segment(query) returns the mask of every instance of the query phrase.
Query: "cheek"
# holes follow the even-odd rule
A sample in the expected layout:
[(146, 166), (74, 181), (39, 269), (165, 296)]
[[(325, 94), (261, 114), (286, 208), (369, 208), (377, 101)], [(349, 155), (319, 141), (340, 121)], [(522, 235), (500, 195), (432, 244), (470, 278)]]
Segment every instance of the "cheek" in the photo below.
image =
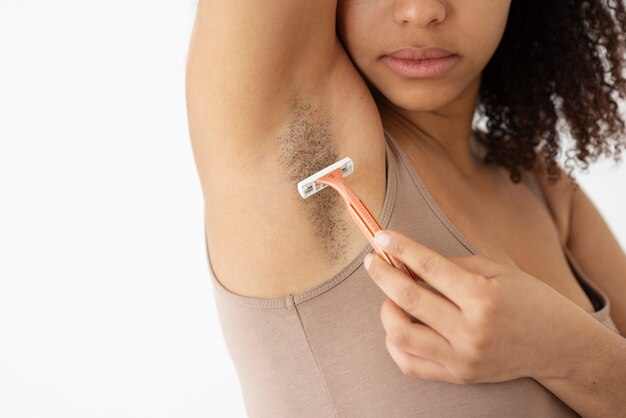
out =
[(475, 37), (473, 39), (472, 45), (468, 45), (472, 52), (472, 59), (480, 68), (485, 67), (495, 52), (502, 39), (503, 27), (501, 31), (499, 27), (495, 25), (487, 30), (482, 29), (480, 33)]
[(482, 71), (492, 57), (501, 41), (506, 25), (507, 13), (500, 14), (491, 10), (487, 13), (465, 18), (459, 21), (455, 29), (455, 38), (460, 41), (458, 45), (463, 57), (463, 64), (468, 73), (475, 76)]
[(486, 65), (500, 43), (505, 29), (508, 17), (508, 1), (502, 1), (500, 7), (496, 7), (476, 9), (471, 17), (464, 20), (465, 24), (462, 29), (462, 35), (466, 42), (466, 54), (471, 57), (478, 64)]
[(338, 2), (337, 15), (337, 32), (349, 55), (356, 61), (360, 61), (367, 58), (369, 46), (374, 45), (377, 38), (377, 33), (374, 29), (381, 25), (375, 22), (380, 23), (380, 17), (376, 15), (376, 11), (371, 7), (373, 3), (364, 3), (359, 0), (346, 0)]

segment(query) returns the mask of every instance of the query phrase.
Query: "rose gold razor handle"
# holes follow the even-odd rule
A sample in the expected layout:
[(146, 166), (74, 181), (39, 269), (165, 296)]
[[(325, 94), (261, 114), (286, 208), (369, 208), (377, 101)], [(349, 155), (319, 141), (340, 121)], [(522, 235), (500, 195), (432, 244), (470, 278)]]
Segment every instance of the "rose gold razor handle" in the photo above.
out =
[(395, 257), (386, 253), (379, 246), (374, 239), (374, 234), (382, 228), (375, 217), (360, 198), (350, 189), (344, 179), (341, 169), (338, 168), (315, 180), (318, 183), (325, 184), (332, 187), (339, 192), (345, 203), (350, 214), (357, 225), (377, 254), (387, 262), (401, 271), (408, 275), (416, 281), (425, 282), (413, 272), (401, 261)]

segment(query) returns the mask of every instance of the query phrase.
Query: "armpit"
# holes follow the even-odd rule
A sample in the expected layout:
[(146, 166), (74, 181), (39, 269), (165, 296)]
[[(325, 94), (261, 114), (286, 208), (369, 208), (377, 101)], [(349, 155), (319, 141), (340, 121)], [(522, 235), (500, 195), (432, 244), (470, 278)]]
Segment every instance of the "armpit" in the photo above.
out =
[(336, 139), (333, 135), (332, 119), (313, 99), (306, 101), (295, 95), (289, 100), (293, 116), (284, 132), (278, 136), (277, 158), (284, 169), (289, 182), (293, 187), (294, 198), (299, 199), (302, 208), (310, 222), (321, 248), (324, 248), (331, 262), (343, 262), (343, 256), (347, 251), (347, 244), (349, 237), (345, 206), (339, 194), (329, 187), (305, 199), (300, 196), (296, 188), (297, 183), (339, 160), (339, 156), (336, 147)]

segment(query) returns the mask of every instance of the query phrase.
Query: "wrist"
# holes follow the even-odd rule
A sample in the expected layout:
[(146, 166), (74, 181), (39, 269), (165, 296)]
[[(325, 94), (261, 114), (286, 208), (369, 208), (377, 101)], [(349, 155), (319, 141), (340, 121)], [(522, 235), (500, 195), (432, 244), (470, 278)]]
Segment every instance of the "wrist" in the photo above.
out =
[(626, 340), (596, 320), (588, 314), (589, 321), (584, 321), (576, 337), (561, 340), (561, 356), (555, 356), (554, 365), (534, 377), (538, 382), (582, 416), (593, 417), (626, 416), (626, 400), (623, 395), (626, 382)]
[(583, 310), (577, 307), (565, 321), (561, 323), (561, 329), (553, 334), (558, 336), (550, 346), (546, 347), (547, 353), (544, 364), (532, 377), (541, 382), (559, 382), (576, 379), (582, 374), (588, 376), (592, 373), (602, 373), (607, 370), (601, 370), (606, 364), (598, 364), (597, 357), (601, 356), (604, 345), (600, 343), (608, 330), (592, 316)]

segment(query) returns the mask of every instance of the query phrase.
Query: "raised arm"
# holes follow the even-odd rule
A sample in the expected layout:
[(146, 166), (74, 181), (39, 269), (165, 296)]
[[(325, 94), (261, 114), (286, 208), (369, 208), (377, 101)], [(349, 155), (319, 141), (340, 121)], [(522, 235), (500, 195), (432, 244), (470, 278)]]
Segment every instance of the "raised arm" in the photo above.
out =
[(333, 56), (339, 47), (335, 32), (336, 0), (200, 0), (195, 21), (188, 55), (186, 84), (189, 122), (193, 141), (220, 145), (219, 149), (228, 148), (226, 152), (247, 153), (252, 159), (258, 156), (259, 148), (266, 146), (273, 136), (289, 119), (293, 109), (290, 99), (295, 95), (307, 97), (318, 95), (333, 65)]
[[(200, 0), (190, 46), (187, 65), (187, 109), (192, 148), (204, 194), (208, 244), (214, 271), (226, 287), (239, 294), (260, 297), (274, 297), (303, 290), (332, 275), (366, 246), (367, 242), (351, 219), (339, 195), (330, 189), (304, 201), (296, 190), (298, 182), (346, 156), (351, 158), (358, 170), (350, 176), (350, 186), (377, 216), (381, 213), (385, 194), (385, 143), (379, 112), (365, 84), (336, 35), (336, 0)], [(303, 264), (315, 265), (316, 269), (302, 269)]]

